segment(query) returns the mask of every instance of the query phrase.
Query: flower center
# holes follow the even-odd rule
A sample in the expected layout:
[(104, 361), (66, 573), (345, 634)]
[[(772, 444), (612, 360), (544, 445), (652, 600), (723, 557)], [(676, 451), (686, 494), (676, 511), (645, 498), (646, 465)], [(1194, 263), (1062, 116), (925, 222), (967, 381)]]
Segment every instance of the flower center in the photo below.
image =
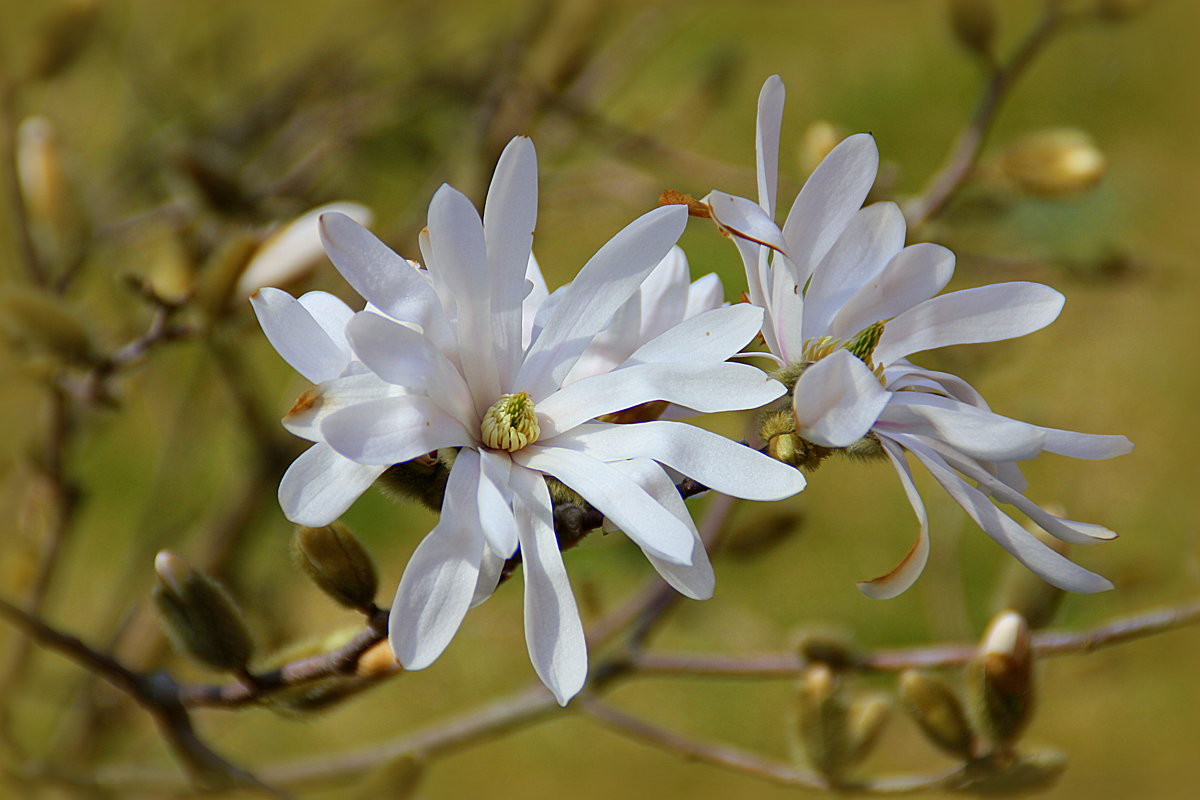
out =
[(513, 394), (503, 394), (485, 413), (481, 425), (482, 443), (489, 448), (515, 452), (536, 441), (541, 433), (532, 401), (524, 391)]

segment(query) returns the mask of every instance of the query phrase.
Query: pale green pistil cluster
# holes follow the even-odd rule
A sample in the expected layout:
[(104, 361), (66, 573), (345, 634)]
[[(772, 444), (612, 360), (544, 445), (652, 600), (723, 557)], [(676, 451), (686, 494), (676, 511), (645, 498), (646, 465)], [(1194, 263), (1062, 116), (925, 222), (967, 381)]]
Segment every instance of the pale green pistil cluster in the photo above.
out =
[(514, 452), (536, 441), (540, 434), (540, 429), (532, 401), (524, 391), (512, 394), (504, 394), (488, 409), (483, 418), (481, 425), (482, 443), (489, 448)]

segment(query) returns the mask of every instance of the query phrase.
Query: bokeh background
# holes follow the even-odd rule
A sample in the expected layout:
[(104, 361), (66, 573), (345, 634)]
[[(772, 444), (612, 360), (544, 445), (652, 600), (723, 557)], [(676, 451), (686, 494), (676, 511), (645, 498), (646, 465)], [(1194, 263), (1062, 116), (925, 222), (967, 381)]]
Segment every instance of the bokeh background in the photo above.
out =
[[(56, 238), (65, 264), (72, 242), (84, 241), (80, 272), (65, 301), (107, 347), (138, 334), (148, 318), (122, 276), (204, 283), (203, 265), (227, 242), (333, 199), (357, 200), (375, 211), (374, 229), (402, 253), (417, 258), (416, 235), (434, 188), (448, 180), (481, 202), (496, 154), (513, 134), (533, 135), (541, 166), (541, 208), (535, 251), (553, 285), (569, 278), (596, 248), (667, 189), (754, 193), (754, 102), (764, 77), (778, 72), (787, 86), (780, 195), (791, 198), (811, 163), (811, 123), (874, 133), (886, 164), (878, 195), (901, 199), (922, 189), (972, 110), (982, 83), (980, 68), (952, 37), (943, 0), (596, 2), (179, 2), (100, 0), (91, 35), (74, 60), (16, 93), (14, 119), (43, 114), (56, 127), (80, 230)], [(954, 289), (1014, 278), (1049, 282), (1069, 298), (1052, 328), (1014, 342), (949, 350), (923, 360), (973, 381), (998, 412), (1050, 426), (1130, 436), (1137, 450), (1117, 461), (1084, 463), (1048, 455), (1027, 468), (1033, 498), (1118, 530), (1121, 539), (1074, 556), (1117, 582), (1114, 593), (1066, 598), (1057, 622), (1075, 627), (1196, 595), (1200, 569), (1196, 431), (1200, 153), (1196, 3), (1162, 0), (1126, 23), (1089, 25), (1054, 42), (1014, 90), (991, 133), (981, 181), (922, 234), (960, 253)], [(167, 649), (147, 608), (154, 552), (165, 547), (219, 569), (265, 644), (275, 648), (357, 624), (294, 570), (273, 486), (298, 445), (273, 424), (306, 385), (268, 347), (244, 302), (220, 310), (212, 337), (169, 345), (119, 382), (120, 405), (87, 414), (69, 453), (71, 472), (86, 492), (46, 604), (46, 617), (147, 667), (165, 665), (187, 680), (213, 679)], [(975, 638), (986, 622), (1009, 560), (930, 481), (922, 480), (934, 527), (934, 557), (922, 581), (902, 598), (881, 603), (861, 596), (853, 582), (886, 570), (906, 550), (916, 525), (890, 466), (829, 462), (792, 501), (738, 511), (733, 538), (717, 558), (718, 595), (680, 608), (654, 646), (736, 653), (784, 649), (810, 626), (840, 629), (868, 647)], [(1200, 779), (1200, 638), (1194, 629), (1042, 664), (1040, 710), (1027, 739), (1069, 753), (1071, 768), (1048, 796), (1191, 798)], [(297, 719), (259, 709), (198, 715), (209, 742), (252, 766), (323, 756), (394, 737), (530, 682), (516, 583), (473, 612), (440, 662), (322, 714)], [(634, 745), (569, 712), (434, 764), (420, 790), (427, 797), (785, 797), (791, 792)], [(148, 718), (57, 656), (42, 654), (8, 704), (18, 739), (41, 759), (172, 768)], [(782, 757), (794, 752), (792, 683), (666, 679), (623, 684), (613, 701), (673, 727)], [(15, 346), (0, 348), (0, 519), (0, 580), (5, 598), (26, 592), (46, 513), (31, 460), (47, 428), (45, 391)], [(1110, 166), (1094, 189), (1056, 200), (1019, 194), (996, 178), (991, 164), (1021, 134), (1064, 125), (1089, 131)], [(638, 551), (622, 538), (594, 536), (566, 557), (585, 618), (613, 607), (650, 573)], [(433, 515), (371, 492), (346, 515), (393, 584)], [(0, 46), (10, 76), (34, 58), (54, 4), (0, 0)], [(742, 289), (737, 253), (709, 226), (694, 221), (682, 241), (696, 275), (717, 271), (734, 301)], [(870, 763), (871, 772), (949, 765), (898, 719)], [(998, 42), (1008, 49), (1039, 13), (1036, 0), (1004, 0)], [(0, 202), (0, 273), (6, 283), (22, 280), (8, 199)], [(304, 284), (354, 296), (325, 263)], [(312, 797), (351, 797), (361, 786), (314, 787)], [(0, 627), (0, 653), (17, 648), (14, 631)], [(786, 536), (764, 536), (782, 516), (794, 522)], [(736, 435), (739, 419), (716, 422)]]

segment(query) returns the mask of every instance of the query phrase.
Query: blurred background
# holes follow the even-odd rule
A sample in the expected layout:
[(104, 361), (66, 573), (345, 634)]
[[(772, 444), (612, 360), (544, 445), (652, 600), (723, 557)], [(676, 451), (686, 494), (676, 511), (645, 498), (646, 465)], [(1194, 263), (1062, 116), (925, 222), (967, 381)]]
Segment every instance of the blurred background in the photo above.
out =
[[(216, 679), (170, 650), (148, 605), (154, 553), (167, 547), (222, 577), (245, 610), (265, 652), (361, 624), (322, 596), (293, 566), (274, 487), (301, 445), (276, 424), (307, 384), (275, 354), (255, 325), (238, 272), (267, 231), (317, 205), (343, 199), (371, 208), (374, 232), (410, 258), (433, 190), (447, 180), (481, 203), (496, 155), (513, 134), (532, 135), (540, 157), (540, 214), (535, 251), (552, 286), (567, 280), (618, 228), (655, 205), (661, 191), (754, 193), (754, 104), (763, 79), (778, 72), (787, 86), (779, 194), (788, 202), (822, 153), (843, 134), (873, 132), (885, 161), (874, 196), (902, 200), (922, 190), (973, 110), (984, 80), (979, 58), (954, 37), (944, 0), (577, 2), (158, 2), (151, 0), (0, 1), (6, 137), (27, 149), (48, 196), (25, 199), (28, 237), (14, 221), (14, 186), (0, 198), (0, 280), (5, 284), (0, 453), (0, 584), (4, 598), (38, 596), (46, 618), (143, 668), (166, 667), (184, 681)], [(968, 378), (1000, 413), (1049, 426), (1130, 436), (1137, 450), (1111, 462), (1077, 462), (1049, 455), (1028, 466), (1031, 499), (1119, 531), (1119, 541), (1072, 555), (1118, 584), (1116, 592), (1065, 598), (1054, 624), (1080, 626), (1197, 595), (1200, 555), (1195, 462), (1200, 233), (1193, 195), (1200, 186), (1200, 108), (1194, 103), (1200, 6), (1186, 2), (1130, 3), (1144, 12), (1080, 26), (1052, 42), (1006, 98), (975, 177), (946, 211), (915, 234), (957, 251), (955, 289), (1017, 278), (1049, 283), (1069, 298), (1061, 318), (1049, 329), (1013, 342), (948, 350), (920, 359)], [(909, 547), (916, 523), (890, 466), (829, 461), (790, 502), (740, 509), (717, 560), (717, 596), (681, 606), (653, 646), (730, 653), (786, 650), (806, 628), (836, 628), (868, 648), (976, 638), (992, 612), (1011, 560), (923, 475), (935, 553), (923, 579), (899, 600), (869, 601), (853, 584), (887, 570)], [(1191, 798), (1200, 779), (1200, 636), (1192, 629), (1041, 665), (1039, 711), (1027, 739), (1067, 752), (1071, 766), (1049, 796)], [(473, 613), (439, 662), (315, 716), (213, 710), (196, 715), (208, 742), (252, 767), (325, 756), (388, 739), (527, 685), (533, 676), (523, 642), (520, 587), (510, 584)], [(422, 797), (549, 796), (659, 798), (787, 797), (789, 791), (647, 749), (568, 713), (436, 762), (421, 785)], [(174, 769), (148, 717), (56, 654), (22, 654), (21, 636), (0, 625), (0, 651), (25, 665), (5, 686), (6, 736), (32, 759), (75, 764), (84, 772), (127, 766)], [(670, 679), (633, 681), (612, 692), (614, 703), (676, 728), (785, 759), (794, 753), (793, 682)], [(146, 299), (194, 298), (175, 319), (191, 333), (118, 373), (65, 423), (46, 378), (87, 365), (89, 348), (109, 352), (145, 331), (155, 312)], [(614, 607), (651, 572), (638, 550), (619, 536), (592, 536), (566, 558), (585, 620)], [(388, 593), (434, 515), (370, 491), (345, 517), (375, 555)], [(1032, 135), (1069, 128), (1068, 145), (1108, 166), (1049, 187), (1021, 177)], [(737, 254), (710, 225), (693, 220), (682, 242), (696, 276), (716, 271), (734, 301), (744, 288)], [(898, 718), (867, 766), (874, 772), (950, 765)], [(1008, 53), (1040, 13), (1039, 0), (1005, 0), (999, 6), (998, 51)], [(322, 288), (359, 302), (329, 264), (288, 275), (291, 289)], [(303, 792), (314, 797), (388, 796), (347, 779)], [(34, 299), (25, 293), (29, 252), (58, 286)], [(713, 423), (739, 436), (740, 418)], [(46, 570), (48, 536), (60, 548)]]

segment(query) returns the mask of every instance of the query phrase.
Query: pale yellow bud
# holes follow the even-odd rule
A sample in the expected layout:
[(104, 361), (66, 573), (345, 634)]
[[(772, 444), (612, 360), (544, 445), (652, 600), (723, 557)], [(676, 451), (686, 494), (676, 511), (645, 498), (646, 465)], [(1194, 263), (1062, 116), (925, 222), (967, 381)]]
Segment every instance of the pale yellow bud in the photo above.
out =
[(314, 209), (278, 227), (264, 240), (251, 257), (240, 276), (234, 291), (235, 299), (242, 300), (265, 286), (284, 287), (301, 279), (313, 271), (325, 259), (319, 232), (319, 218), (323, 213), (336, 212), (344, 214), (363, 226), (370, 225), (373, 216), (369, 208), (355, 203), (341, 202), (328, 204)]
[(1097, 184), (1107, 169), (1107, 160), (1087, 133), (1077, 129), (1064, 128), (1041, 131), (1024, 137), (1007, 148), (1001, 159), (1001, 167), (1004, 173), (1020, 190), (1030, 194), (1047, 197), (1059, 197), (1086, 191)]
[(848, 756), (851, 763), (858, 763), (867, 757), (874, 748), (891, 718), (892, 706), (885, 696), (875, 694), (870, 694), (856, 698), (851, 702), (848, 713), (847, 734), (849, 751)]
[(992, 620), (984, 634), (978, 659), (972, 668), (979, 716), (996, 744), (1006, 745), (1014, 741), (1024, 729), (1032, 717), (1033, 701), (1033, 659), (1028, 625), (1019, 614), (1011, 610), (1000, 613)]
[(801, 169), (804, 174), (811, 174), (822, 161), (837, 145), (844, 137), (839, 129), (830, 122), (825, 120), (817, 120), (810, 123), (803, 132), (797, 150), (797, 158)]
[(486, 412), (481, 424), (481, 433), (483, 444), (489, 448), (514, 452), (536, 441), (541, 433), (533, 403), (526, 392), (522, 392), (502, 395)]
[(68, 212), (68, 189), (66, 176), (62, 161), (61, 145), (57, 130), (51, 120), (42, 116), (32, 116), (23, 120), (17, 129), (16, 160), (17, 173), (24, 202), (31, 221), (37, 224), (53, 226), (59, 225)]

